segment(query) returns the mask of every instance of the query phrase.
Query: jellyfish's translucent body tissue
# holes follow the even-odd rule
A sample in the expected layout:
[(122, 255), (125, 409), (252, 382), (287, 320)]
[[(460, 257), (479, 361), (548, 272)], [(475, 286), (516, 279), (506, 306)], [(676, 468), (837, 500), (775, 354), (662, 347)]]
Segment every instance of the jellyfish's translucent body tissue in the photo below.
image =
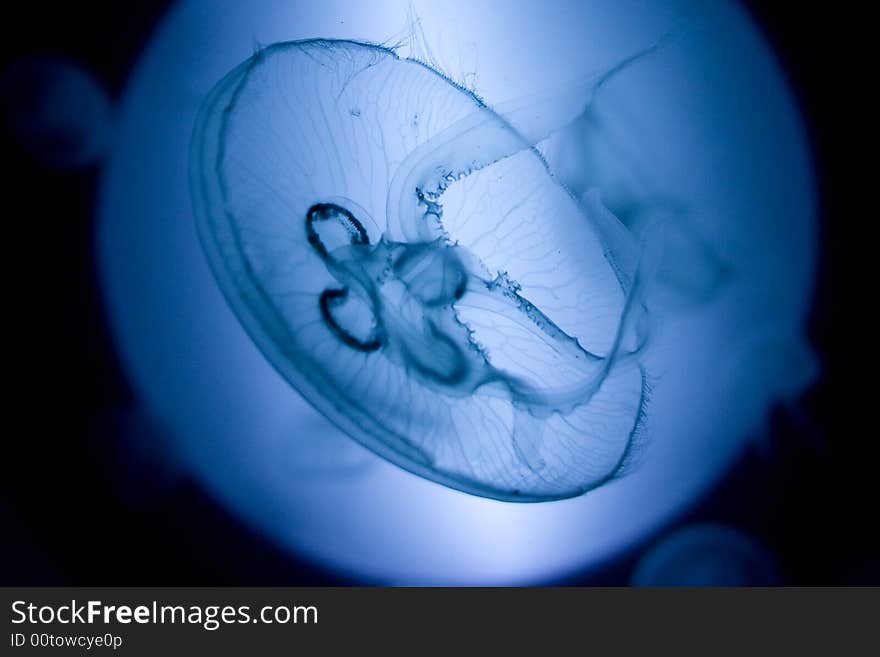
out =
[(638, 357), (645, 340), (635, 243), (593, 192), (578, 200), (556, 180), (534, 145), (567, 116), (546, 103), (502, 117), (476, 96), (426, 65), (377, 46), (349, 41), (314, 40), (279, 44), (262, 50), (228, 75), (206, 101), (196, 127), (191, 172), (199, 228), (210, 263), (231, 306), (270, 362), (314, 405), (351, 436), (394, 463), (427, 478), (478, 495), (512, 501), (539, 501), (576, 496), (611, 478), (628, 458), (644, 410), (646, 382)]

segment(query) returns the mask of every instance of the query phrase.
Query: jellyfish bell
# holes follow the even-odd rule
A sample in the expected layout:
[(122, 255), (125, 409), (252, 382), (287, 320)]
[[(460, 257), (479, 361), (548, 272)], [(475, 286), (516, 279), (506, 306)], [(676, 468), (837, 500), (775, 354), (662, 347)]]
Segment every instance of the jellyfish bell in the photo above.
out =
[(645, 407), (646, 379), (638, 358), (643, 343), (637, 245), (594, 193), (579, 201), (555, 179), (534, 144), (573, 116), (599, 82), (572, 87), (571, 101), (548, 107), (546, 100), (513, 104), (501, 116), (473, 94), (421, 62), (399, 57), (394, 51), (366, 43), (322, 39), (277, 44), (261, 50), (226, 76), (208, 96), (195, 126), (191, 159), (191, 185), (201, 241), (222, 291), (253, 340), (288, 382), (346, 433), (386, 459), (425, 478), (472, 494), (508, 501), (544, 501), (580, 495), (613, 477), (630, 451)]

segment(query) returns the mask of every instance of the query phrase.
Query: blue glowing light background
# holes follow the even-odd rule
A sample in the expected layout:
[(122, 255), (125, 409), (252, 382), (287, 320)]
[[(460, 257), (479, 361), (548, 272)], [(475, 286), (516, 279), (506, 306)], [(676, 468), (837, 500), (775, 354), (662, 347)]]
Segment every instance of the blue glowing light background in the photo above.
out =
[[(730, 3), (577, 1), (544, 3), (482, 2), (281, 2), (219, 3), (194, 0), (173, 8), (141, 57), (119, 106), (118, 131), (102, 182), (97, 237), (102, 287), (116, 344), (138, 398), (171, 436), (172, 459), (256, 529), (289, 550), (353, 578), (386, 583), (535, 584), (592, 566), (642, 542), (701, 498), (759, 429), (772, 402), (802, 389), (816, 372), (803, 336), (812, 291), (816, 245), (816, 214), (812, 165), (799, 112), (770, 49), (742, 9)], [(478, 498), (428, 482), (380, 460), (349, 439), (302, 400), (261, 355), (229, 309), (211, 275), (197, 238), (187, 183), (189, 140), (198, 107), (214, 83), (262, 43), (317, 37), (393, 42), (413, 36), (413, 15), (433, 61), (454, 78), (467, 80), (489, 104), (521, 97), (605, 68), (667, 34), (675, 35), (663, 49), (609, 84), (603, 92), (603, 125), (583, 127), (600, 144), (622, 144), (635, 153), (653, 188), (687, 203), (689, 227), (725, 272), (723, 285), (713, 286), (696, 302), (662, 304), (656, 337), (646, 363), (655, 378), (646, 428), (649, 441), (632, 473), (578, 499), (523, 506)], [(571, 185), (582, 175), (598, 182), (621, 207), (641, 189), (611, 148), (586, 146), (564, 162)]]

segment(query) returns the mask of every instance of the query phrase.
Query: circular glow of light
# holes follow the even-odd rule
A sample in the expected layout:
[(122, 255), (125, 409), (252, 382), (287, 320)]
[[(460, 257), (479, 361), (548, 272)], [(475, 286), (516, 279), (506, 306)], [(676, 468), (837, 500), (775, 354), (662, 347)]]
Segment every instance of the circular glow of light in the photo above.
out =
[[(802, 386), (810, 378), (809, 358), (798, 358), (813, 279), (816, 219), (811, 165), (799, 114), (771, 51), (741, 10), (725, 3), (580, 1), (548, 3), (386, 3), (261, 1), (225, 4), (196, 0), (173, 8), (132, 73), (121, 107), (118, 139), (102, 184), (97, 237), (104, 294), (115, 339), (126, 371), (139, 398), (172, 432), (178, 458), (215, 496), (261, 532), (297, 554), (357, 578), (388, 583), (536, 583), (592, 566), (638, 543), (698, 499), (739, 454), (773, 400)], [(608, 114), (639, 130), (628, 132), (654, 182), (669, 197), (685, 200), (691, 224), (730, 274), (706, 299), (684, 310), (662, 312), (648, 361), (654, 389), (646, 422), (647, 445), (630, 474), (579, 498), (540, 504), (512, 504), (474, 497), (421, 479), (382, 461), (345, 437), (289, 387), (257, 350), (226, 304), (201, 252), (193, 219), (187, 177), (189, 143), (196, 112), (212, 85), (262, 43), (317, 37), (393, 42), (414, 34), (414, 15), (433, 62), (454, 78), (474, 87), (489, 104), (521, 97), (605, 68), (671, 33), (670, 43), (603, 91)], [(621, 195), (613, 159), (598, 157), (594, 178)]]

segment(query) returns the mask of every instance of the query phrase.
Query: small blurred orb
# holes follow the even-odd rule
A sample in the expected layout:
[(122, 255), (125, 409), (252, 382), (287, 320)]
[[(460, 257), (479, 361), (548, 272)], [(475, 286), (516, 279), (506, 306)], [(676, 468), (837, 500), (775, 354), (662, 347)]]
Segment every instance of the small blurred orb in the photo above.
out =
[(96, 164), (106, 152), (110, 141), (112, 118), (110, 101), (105, 90), (93, 75), (69, 59), (50, 56), (23, 57), (11, 63), (0, 75), (0, 100), (2, 104), (5, 129), (27, 152), (44, 166), (52, 170), (71, 171)]
[(773, 586), (782, 584), (774, 558), (765, 547), (741, 531), (725, 526), (708, 524), (687, 526), (664, 537), (647, 550), (635, 567), (631, 580), (632, 586)]

